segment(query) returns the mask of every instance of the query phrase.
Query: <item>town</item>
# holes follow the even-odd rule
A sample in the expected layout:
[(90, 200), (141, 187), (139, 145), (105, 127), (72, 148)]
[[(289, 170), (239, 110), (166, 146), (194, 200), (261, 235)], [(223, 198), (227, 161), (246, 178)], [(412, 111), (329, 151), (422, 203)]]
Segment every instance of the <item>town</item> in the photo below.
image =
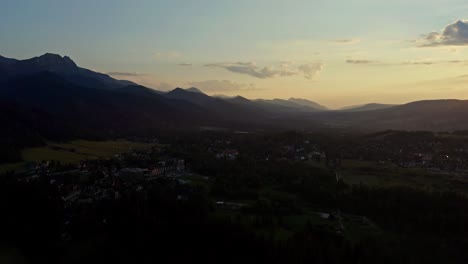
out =
[[(265, 245), (276, 247), (279, 242), (294, 245), (306, 238), (297, 236), (305, 233), (316, 238), (324, 249), (335, 251), (342, 258), (352, 251), (361, 259), (372, 260), (354, 245), (366, 248), (387, 236), (396, 225), (405, 232), (415, 229), (412, 221), (400, 220), (400, 214), (389, 215), (382, 205), (389, 206), (389, 201), (382, 195), (388, 192), (399, 192), (401, 199), (410, 199), (417, 206), (419, 199), (428, 199), (429, 193), (448, 192), (454, 195), (446, 204), (462, 201), (468, 192), (467, 163), (468, 136), (458, 133), (440, 133), (388, 131), (374, 134), (335, 134), (290, 132), (274, 133), (240, 133), (225, 131), (201, 131), (197, 133), (172, 135), (166, 134), (156, 138), (131, 138), (147, 147), (127, 150), (106, 158), (86, 159), (72, 165), (51, 159), (25, 165), (22, 170), (2, 174), (2, 193), (10, 202), (4, 211), (8, 213), (3, 226), (10, 226), (5, 235), (37, 258), (37, 243), (42, 240), (44, 248), (75, 248), (104, 239), (101, 243), (110, 243), (109, 239), (126, 244), (138, 237), (138, 241), (129, 250), (141, 253), (143, 259), (151, 255), (145, 243), (159, 245), (169, 251), (176, 232), (189, 241), (196, 241), (197, 228), (213, 237), (208, 247), (223, 249), (234, 246), (246, 254), (247, 247)], [(218, 237), (218, 233), (231, 234), (231, 232), (255, 237), (249, 245), (240, 246), (240, 240), (228, 241), (226, 236)], [(276, 256), (259, 250), (256, 256), (282, 259), (305, 254), (282, 249)], [(411, 207), (414, 212), (405, 216), (409, 219), (415, 219), (432, 212), (419, 207)], [(89, 256), (109, 257), (109, 253), (98, 251)], [(208, 249), (192, 245), (191, 254)], [(54, 256), (61, 260), (70, 258), (66, 253)], [(455, 223), (465, 220), (461, 210)], [(429, 226), (419, 225), (416, 230), (426, 230)], [(41, 230), (31, 229), (27, 226), (42, 226)], [(337, 242), (346, 244), (344, 248), (337, 247)], [(111, 255), (118, 259), (126, 259), (118, 254)], [(313, 257), (327, 257), (318, 252)], [(367, 196), (375, 196), (375, 200), (367, 200)], [(179, 256), (180, 260), (193, 255)], [(441, 224), (448, 220), (441, 216)], [(77, 151), (70, 149), (60, 149), (60, 151)], [(48, 213), (36, 215), (40, 210)], [(89, 259), (80, 255), (80, 260)]]

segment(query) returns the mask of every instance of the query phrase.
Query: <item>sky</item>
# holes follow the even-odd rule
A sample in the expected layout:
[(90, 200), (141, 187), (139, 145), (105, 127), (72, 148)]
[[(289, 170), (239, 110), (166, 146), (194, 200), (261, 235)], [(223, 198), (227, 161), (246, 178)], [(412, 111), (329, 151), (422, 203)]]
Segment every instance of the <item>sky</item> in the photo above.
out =
[(372, 102), (398, 104), (417, 100), (455, 98), (468, 100), (468, 19), (468, 2), (459, 0), (313, 0), (164, 0), (0, 0), (0, 56), (25, 59), (51, 52), (69, 56), (82, 67), (109, 74), (115, 78), (132, 80), (146, 86), (161, 90), (194, 86), (211, 95), (243, 96), (249, 98), (305, 98), (333, 108)]

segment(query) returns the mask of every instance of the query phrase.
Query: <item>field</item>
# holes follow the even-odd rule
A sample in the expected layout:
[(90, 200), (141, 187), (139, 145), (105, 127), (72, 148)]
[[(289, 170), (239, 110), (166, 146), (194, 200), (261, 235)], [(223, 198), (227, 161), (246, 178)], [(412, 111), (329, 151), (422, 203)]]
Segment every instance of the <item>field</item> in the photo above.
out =
[(97, 141), (77, 140), (66, 143), (49, 143), (47, 146), (34, 148), (29, 148), (22, 151), (23, 162), (0, 165), (0, 173), (13, 170), (18, 170), (24, 167), (24, 165), (30, 162), (38, 162), (46, 160), (55, 160), (67, 164), (77, 164), (80, 160), (104, 158), (131, 151), (135, 149), (142, 149), (149, 148), (151, 144), (140, 143), (123, 140), (113, 141)]
[(400, 186), (404, 186), (431, 191), (454, 191), (468, 193), (468, 179), (465, 177), (457, 175), (439, 175), (431, 173), (422, 168), (403, 168), (393, 164), (378, 164), (375, 162), (355, 160), (344, 160), (342, 164), (342, 169), (340, 172), (344, 182), (350, 184), (363, 184), (371, 186), (383, 187)]
[[(256, 234), (261, 237), (272, 237), (276, 241), (284, 241), (290, 238), (296, 232), (300, 232), (309, 225), (309, 228), (326, 231), (332, 233), (343, 232), (344, 237), (352, 243), (357, 243), (362, 240), (380, 234), (382, 230), (368, 219), (364, 217), (360, 216), (343, 214), (340, 222), (337, 218), (329, 219), (325, 216), (329, 213), (323, 213), (310, 211), (302, 214), (282, 216), (281, 218), (272, 218), (271, 226), (267, 226), (259, 229), (256, 225), (264, 219), (261, 215), (246, 214), (238, 211), (224, 210), (216, 211), (213, 216), (219, 219), (227, 220), (231, 222), (235, 222), (244, 226), (248, 226), (256, 231)], [(343, 227), (342, 231), (339, 231), (341, 222)]]

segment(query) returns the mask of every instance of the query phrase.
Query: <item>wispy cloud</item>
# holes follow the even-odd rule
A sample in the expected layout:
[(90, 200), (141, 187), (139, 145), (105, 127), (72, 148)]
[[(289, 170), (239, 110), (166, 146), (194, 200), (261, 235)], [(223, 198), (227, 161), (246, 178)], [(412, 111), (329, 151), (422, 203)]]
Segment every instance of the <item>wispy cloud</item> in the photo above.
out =
[(468, 45), (468, 20), (461, 19), (447, 26), (440, 32), (431, 32), (427, 34), (423, 35), (422, 39), (417, 40), (416, 42), (422, 43), (418, 46), (423, 47), (451, 46), (464, 46)]
[(413, 61), (405, 61), (399, 64), (402, 65), (427, 65), (446, 64), (468, 64), (468, 61), (466, 60), (417, 60)]
[(179, 63), (178, 66), (189, 67), (194, 65), (191, 63)]
[(360, 59), (359, 60), (353, 59), (349, 59), (345, 61), (347, 62), (345, 63), (352, 64), (372, 64), (379, 63), (379, 61), (370, 60)]
[(196, 87), (200, 89), (205, 92), (211, 93), (216, 92), (232, 92), (247, 91), (251, 91), (258, 90), (255, 84), (251, 83), (240, 83), (228, 80), (208, 80), (204, 81), (196, 81), (187, 83), (188, 86), (192, 87)]
[(351, 38), (353, 39), (336, 39), (331, 41), (332, 43), (345, 44), (355, 44), (360, 43), (361, 40), (356, 38)]
[(461, 64), (468, 65), (468, 60), (428, 60), (430, 59), (424, 60), (411, 60), (399, 62), (385, 62), (376, 60), (356, 59), (349, 59), (345, 61), (347, 64), (368, 65), (383, 66), (387, 66), (416, 65), (427, 66), (439, 64)]
[(431, 65), (443, 63), (447, 63), (448, 62), (434, 61), (406, 61), (399, 64), (404, 65)]
[(282, 63), (277, 67), (269, 66), (261, 67), (257, 66), (255, 62), (237, 62), (235, 63), (220, 63), (206, 64), (205, 67), (221, 68), (229, 71), (235, 73), (247, 75), (257, 78), (264, 79), (278, 77), (283, 77), (299, 75), (303, 75), (305, 79), (310, 79), (317, 75), (323, 68), (323, 63), (316, 63), (304, 64), (296, 66), (294, 63)]

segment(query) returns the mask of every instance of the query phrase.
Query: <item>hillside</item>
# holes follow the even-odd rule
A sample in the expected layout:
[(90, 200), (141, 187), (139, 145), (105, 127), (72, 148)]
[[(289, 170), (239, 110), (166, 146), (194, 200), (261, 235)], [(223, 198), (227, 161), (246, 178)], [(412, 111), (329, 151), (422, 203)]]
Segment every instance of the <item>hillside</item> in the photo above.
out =
[(428, 100), (424, 101), (418, 101), (402, 105), (384, 109), (365, 111), (352, 111), (348, 112), (342, 111), (333, 111), (311, 114), (306, 117), (327, 127), (338, 128), (349, 128), (361, 130), (370, 130), (374, 131), (391, 129), (396, 130), (418, 130), (441, 131), (449, 131), (464, 130), (468, 129), (468, 123), (465, 118), (468, 111), (468, 101), (464, 100)]
[(315, 102), (309, 100), (298, 98), (291, 98), (287, 100), (296, 104), (312, 108), (318, 110), (322, 110), (324, 111), (329, 109), (325, 106), (319, 104)]
[(368, 111), (375, 110), (384, 109), (396, 106), (398, 105), (390, 104), (385, 104), (373, 103), (369, 103), (371, 104), (367, 104), (355, 106), (350, 106), (339, 109), (341, 111), (355, 112), (362, 111)]

